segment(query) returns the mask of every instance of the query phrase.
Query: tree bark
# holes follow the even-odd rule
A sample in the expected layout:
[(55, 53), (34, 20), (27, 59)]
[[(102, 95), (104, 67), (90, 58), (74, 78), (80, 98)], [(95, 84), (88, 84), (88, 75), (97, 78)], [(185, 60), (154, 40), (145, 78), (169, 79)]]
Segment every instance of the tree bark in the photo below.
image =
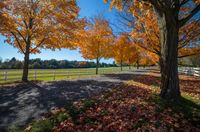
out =
[(169, 11), (162, 12), (158, 12), (158, 23), (160, 28), (161, 54), (160, 67), (161, 65), (161, 91), (160, 96), (165, 99), (169, 100), (173, 100), (173, 101), (177, 100), (180, 96), (179, 80), (178, 73), (178, 59), (177, 61), (178, 53), (178, 35), (179, 31), (178, 18), (178, 11), (173, 11), (169, 10)]
[[(27, 37), (27, 41), (25, 41), (26, 45), (25, 53), (24, 60), (23, 70), (22, 81), (27, 82), (28, 80), (28, 75), (29, 61), (30, 50), (31, 42), (31, 36), (28, 31)], [(27, 28), (31, 31), (32, 30), (33, 22), (33, 18), (30, 17), (29, 19), (29, 23)]]
[(138, 58), (136, 63), (137, 65), (137, 69), (139, 69), (139, 59)]
[(96, 62), (96, 76), (98, 73), (99, 63), (99, 59), (97, 57)]
[(162, 68), (163, 68), (162, 64), (162, 60), (160, 56), (158, 64), (159, 65), (160, 73), (162, 73)]
[(22, 81), (27, 82), (28, 80), (28, 74), (29, 62), (30, 48), (30, 43), (26, 45), (26, 51), (24, 55), (24, 59), (23, 72)]
[(121, 66), (121, 71), (123, 71), (123, 64), (121, 60), (120, 68)]

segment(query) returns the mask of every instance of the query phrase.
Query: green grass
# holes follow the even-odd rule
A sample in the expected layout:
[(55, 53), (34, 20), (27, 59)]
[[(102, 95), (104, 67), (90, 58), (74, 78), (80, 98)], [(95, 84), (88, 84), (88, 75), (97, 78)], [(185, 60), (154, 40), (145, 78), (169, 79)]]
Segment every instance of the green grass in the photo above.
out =
[[(33, 80), (48, 81), (60, 80), (69, 79), (79, 78), (84, 77), (91, 76), (95, 75), (96, 69), (94, 68), (75, 68), (71, 69), (35, 69), (37, 70), (31, 69), (29, 71), (29, 80)], [(20, 68), (19, 70), (15, 69), (11, 70), (0, 70), (0, 84), (4, 84), (11, 83), (18, 81), (20, 81), (22, 76), (22, 71)], [(110, 67), (106, 68), (99, 68), (99, 74), (104, 74), (120, 72), (120, 67)], [(7, 81), (4, 80), (3, 81), (5, 72), (7, 72)], [(124, 71), (128, 71), (128, 67), (124, 67), (123, 70)], [(35, 80), (35, 71), (37, 76)], [(54, 78), (54, 74), (55, 72), (55, 76)]]
[(54, 126), (60, 123), (70, 117), (66, 114), (68, 113), (63, 112), (59, 112), (57, 113), (56, 114), (51, 116), (51, 117), (45, 119), (41, 119), (36, 121), (34, 121), (29, 125), (31, 125), (31, 129), (27, 131), (32, 132), (48, 132), (52, 130)]
[[(55, 113), (50, 113), (50, 116), (44, 119), (36, 120), (33, 121), (28, 125), (31, 126), (27, 132), (48, 132), (52, 130), (54, 126), (55, 126), (59, 124), (67, 119), (72, 119), (74, 123), (78, 123), (80, 122), (76, 122), (79, 117), (80, 114), (85, 112), (86, 110), (95, 106), (95, 104), (99, 101), (92, 99), (82, 100), (82, 104), (80, 108), (73, 105), (69, 107), (69, 111), (58, 111)], [(95, 119), (89, 117), (84, 119), (85, 124), (91, 124), (95, 122)], [(22, 130), (22, 128), (16, 128), (12, 129), (13, 132), (17, 132), (18, 130)], [(26, 130), (28, 127), (27, 125), (27, 127)]]

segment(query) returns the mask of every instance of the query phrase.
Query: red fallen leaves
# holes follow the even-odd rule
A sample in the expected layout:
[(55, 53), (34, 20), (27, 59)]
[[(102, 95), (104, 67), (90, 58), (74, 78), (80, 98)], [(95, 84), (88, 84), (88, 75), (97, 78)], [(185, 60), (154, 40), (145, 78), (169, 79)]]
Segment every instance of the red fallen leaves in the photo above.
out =
[[(184, 75), (180, 75), (180, 86), (181, 92), (183, 92), (195, 98), (200, 99), (200, 78), (196, 78), (191, 76)], [(136, 82), (139, 82), (150, 86), (153, 85), (160, 86), (160, 79), (159, 75), (160, 75), (159, 73), (154, 71), (153, 73), (149, 72), (151, 73), (144, 75), (139, 75), (134, 78), (135, 83)]]
[[(144, 88), (137, 86), (133, 86), (126, 84), (121, 84), (120, 87), (114, 88), (112, 92), (103, 96), (99, 96), (99, 102), (94, 104), (96, 105), (89, 108), (85, 111), (81, 112), (76, 119), (76, 123), (70, 118), (54, 128), (53, 131), (57, 132), (72, 131), (103, 131), (120, 131), (118, 132), (127, 131), (138, 131), (138, 132), (147, 130), (152, 131), (172, 131), (176, 130), (181, 131), (196, 131), (200, 130), (200, 125), (192, 125), (188, 119), (184, 117), (184, 114), (180, 111), (176, 112), (169, 107), (161, 107), (152, 100), (152, 93), (151, 89)], [(141, 77), (139, 81), (143, 81)]]
[(181, 90), (186, 93), (193, 97), (198, 98), (196, 99), (200, 99), (200, 78), (196, 78), (187, 76), (181, 76), (180, 83)]

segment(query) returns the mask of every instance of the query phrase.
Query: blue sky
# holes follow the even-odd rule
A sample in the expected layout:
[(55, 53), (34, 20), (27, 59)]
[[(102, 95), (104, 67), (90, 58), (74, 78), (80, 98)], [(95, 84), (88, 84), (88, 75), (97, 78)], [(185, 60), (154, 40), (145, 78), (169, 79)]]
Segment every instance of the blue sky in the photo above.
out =
[[(116, 21), (116, 17), (115, 10), (109, 11), (109, 5), (104, 3), (103, 4), (103, 0), (77, 0), (78, 4), (79, 7), (81, 8), (80, 13), (80, 17), (87, 17), (89, 18), (93, 16), (99, 14), (97, 13), (103, 12), (106, 18), (108, 18), (111, 22)], [(40, 54), (32, 55), (31, 54), (30, 58), (40, 58), (43, 60), (56, 59), (61, 60), (65, 59), (70, 60), (84, 60), (81, 55), (77, 50), (73, 50), (63, 49), (61, 51), (59, 50), (54, 51), (48, 50), (42, 50)], [(23, 60), (23, 55), (19, 53), (17, 49), (5, 43), (4, 42), (4, 37), (2, 36), (0, 36), (0, 56), (3, 60), (13, 58), (11, 57), (15, 57), (20, 60)], [(110, 60), (102, 60), (102, 62), (112, 63), (113, 61), (113, 59), (108, 59)]]

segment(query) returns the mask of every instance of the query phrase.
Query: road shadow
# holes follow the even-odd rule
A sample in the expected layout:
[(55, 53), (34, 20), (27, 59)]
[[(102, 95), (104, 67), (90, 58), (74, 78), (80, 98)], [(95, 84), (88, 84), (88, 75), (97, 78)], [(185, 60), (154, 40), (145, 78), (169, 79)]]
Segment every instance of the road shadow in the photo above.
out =
[(136, 75), (131, 73), (123, 73), (119, 74), (106, 74), (103, 76), (110, 78), (116, 79), (121, 81), (125, 81), (134, 79)]
[(28, 123), (32, 120), (40, 117), (44, 113), (55, 107), (69, 107), (75, 101), (97, 95), (103, 92), (107, 91), (116, 86), (120, 84), (120, 82), (108, 81), (100, 80), (102, 81), (94, 80), (89, 80), (85, 79), (85, 80), (58, 81), (52, 82), (40, 82), (42, 83), (31, 82), (22, 84), (18, 84), (15, 86), (1, 86), (0, 89), (0, 131), (7, 131), (8, 128), (14, 126), (18, 126), (22, 127)]

